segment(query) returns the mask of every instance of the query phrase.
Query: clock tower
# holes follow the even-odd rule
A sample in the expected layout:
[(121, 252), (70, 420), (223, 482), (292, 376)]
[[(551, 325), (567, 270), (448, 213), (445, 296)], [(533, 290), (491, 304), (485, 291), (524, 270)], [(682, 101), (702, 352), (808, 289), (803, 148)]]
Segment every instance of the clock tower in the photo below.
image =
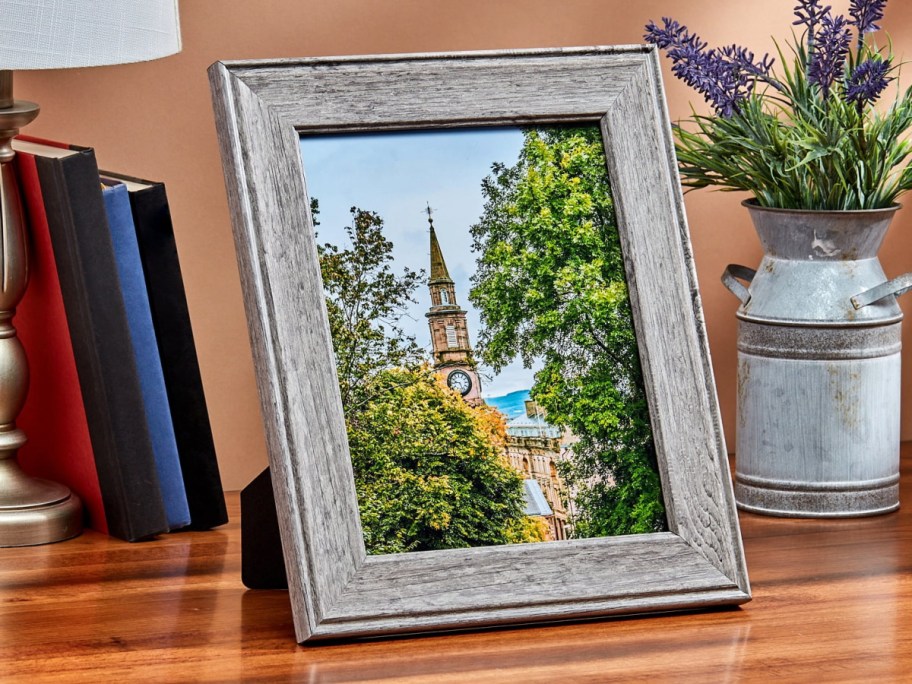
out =
[(431, 298), (431, 307), (427, 314), (431, 335), (434, 367), (445, 379), (448, 386), (460, 393), (467, 402), (474, 404), (482, 403), (480, 396), (481, 388), (469, 338), (466, 320), (466, 311), (461, 309), (457, 303), (454, 282), (448, 272), (436, 234), (430, 206), (427, 210), (430, 232), (430, 276), (428, 282)]

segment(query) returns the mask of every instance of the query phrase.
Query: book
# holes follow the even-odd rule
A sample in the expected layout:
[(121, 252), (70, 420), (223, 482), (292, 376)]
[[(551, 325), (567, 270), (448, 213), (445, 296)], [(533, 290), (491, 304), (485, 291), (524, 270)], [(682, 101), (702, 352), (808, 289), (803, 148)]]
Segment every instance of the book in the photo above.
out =
[(132, 541), (167, 532), (168, 528), (144, 406), (95, 157), (91, 148), (68, 148), (19, 139), (15, 148), (34, 157), (42, 195), (93, 452), (109, 534)]
[(169, 528), (173, 530), (190, 524), (190, 515), (157, 343), (127, 188), (120, 182), (103, 179), (103, 196), (125, 310), (156, 467), (161, 493)]
[(16, 422), (29, 439), (19, 452), (19, 461), (26, 473), (65, 484), (82, 500), (87, 516), (87, 526), (107, 535), (108, 529), (90, 434), (54, 256), (35, 158), (29, 153), (18, 153), (15, 159), (23, 197), (29, 236), (29, 285), (13, 320), (26, 352), (30, 373), (30, 386), (23, 409)]
[(228, 517), (207, 407), (167, 196), (164, 184), (102, 170), (102, 176), (123, 182), (128, 191), (158, 346), (190, 511), (191, 529), (208, 529), (227, 523)]

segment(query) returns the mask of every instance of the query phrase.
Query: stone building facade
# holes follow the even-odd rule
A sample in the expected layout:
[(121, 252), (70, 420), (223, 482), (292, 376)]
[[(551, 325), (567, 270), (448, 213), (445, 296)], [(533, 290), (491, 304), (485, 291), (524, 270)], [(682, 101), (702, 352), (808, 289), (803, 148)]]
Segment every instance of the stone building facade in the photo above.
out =
[(547, 423), (543, 411), (532, 401), (525, 401), (525, 414), (507, 422), (507, 441), (506, 454), (512, 467), (520, 472), (526, 480), (534, 480), (549, 504), (551, 514), (543, 516), (550, 530), (549, 540), (562, 540), (568, 538), (568, 513), (566, 506), (568, 490), (558, 471), (557, 463), (562, 459), (566, 449), (565, 436), (555, 427)]
[[(507, 422), (507, 441), (505, 458), (524, 478), (527, 514), (541, 516), (548, 525), (548, 540), (562, 540), (568, 537), (568, 514), (564, 502), (567, 498), (567, 488), (558, 473), (557, 464), (562, 457), (564, 437), (557, 428), (547, 424), (543, 413), (532, 401), (526, 401), (526, 413)], [(448, 386), (460, 393), (467, 402), (473, 405), (481, 404), (481, 382), (477, 372), (466, 320), (466, 311), (460, 308), (457, 301), (454, 282), (449, 274), (435, 230), (430, 208), (428, 218), (430, 229), (430, 275), (428, 281), (432, 305), (426, 315), (430, 329), (434, 367), (443, 377)]]

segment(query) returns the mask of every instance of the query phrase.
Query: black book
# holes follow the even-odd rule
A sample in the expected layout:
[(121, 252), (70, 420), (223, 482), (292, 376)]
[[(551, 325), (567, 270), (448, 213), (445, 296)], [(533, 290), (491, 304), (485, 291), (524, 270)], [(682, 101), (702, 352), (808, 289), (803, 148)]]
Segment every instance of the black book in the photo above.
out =
[(133, 542), (168, 530), (130, 334), (96, 161), (91, 148), (61, 148), (33, 143), (21, 143), (35, 158), (85, 408), (109, 533)]
[(190, 529), (208, 529), (226, 523), (228, 518), (193, 334), (167, 197), (164, 184), (102, 171), (102, 175), (123, 182), (128, 189), (157, 341), (190, 513)]

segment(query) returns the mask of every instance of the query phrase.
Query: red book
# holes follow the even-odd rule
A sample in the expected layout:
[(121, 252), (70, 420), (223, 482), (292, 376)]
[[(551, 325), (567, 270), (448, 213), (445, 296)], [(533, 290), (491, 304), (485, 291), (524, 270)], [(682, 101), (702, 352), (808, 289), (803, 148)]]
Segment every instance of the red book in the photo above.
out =
[(25, 405), (17, 421), (29, 440), (19, 453), (20, 464), (27, 473), (65, 484), (80, 497), (88, 513), (90, 527), (107, 534), (108, 530), (84, 404), (61, 291), (35, 159), (31, 154), (20, 152), (16, 157), (30, 236), (29, 286), (13, 320), (29, 359), (30, 386)]

